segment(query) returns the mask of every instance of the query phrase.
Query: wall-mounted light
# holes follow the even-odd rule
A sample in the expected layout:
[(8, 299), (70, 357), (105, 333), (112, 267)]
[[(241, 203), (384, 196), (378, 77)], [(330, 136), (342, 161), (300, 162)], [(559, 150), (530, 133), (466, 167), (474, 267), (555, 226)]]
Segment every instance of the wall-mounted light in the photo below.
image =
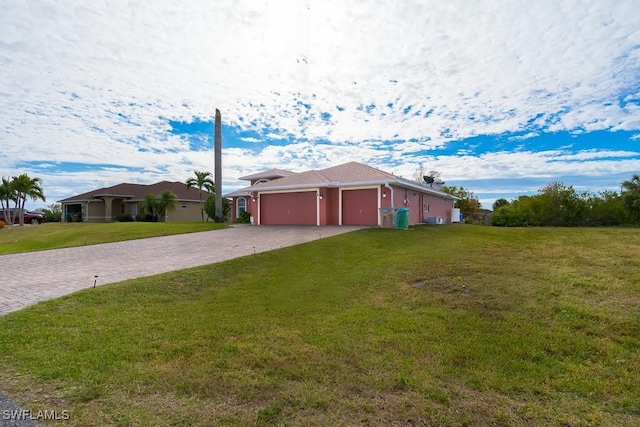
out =
[(384, 198), (388, 197), (387, 196), (386, 192), (383, 191), (382, 196)]
[(323, 198), (323, 194), (319, 194), (319, 196), (318, 196), (321, 201)]

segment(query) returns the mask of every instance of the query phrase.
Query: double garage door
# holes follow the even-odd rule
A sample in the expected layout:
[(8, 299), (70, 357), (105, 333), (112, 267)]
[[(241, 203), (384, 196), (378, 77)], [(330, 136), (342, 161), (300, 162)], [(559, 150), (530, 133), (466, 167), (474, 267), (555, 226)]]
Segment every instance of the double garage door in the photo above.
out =
[[(316, 190), (305, 192), (260, 194), (260, 225), (318, 225), (318, 200)], [(367, 225), (374, 226), (378, 225), (379, 214), (378, 209), (378, 188), (366, 189), (342, 190), (342, 225)], [(329, 212), (333, 211), (337, 213), (339, 209), (338, 200), (325, 200), (326, 207)]]

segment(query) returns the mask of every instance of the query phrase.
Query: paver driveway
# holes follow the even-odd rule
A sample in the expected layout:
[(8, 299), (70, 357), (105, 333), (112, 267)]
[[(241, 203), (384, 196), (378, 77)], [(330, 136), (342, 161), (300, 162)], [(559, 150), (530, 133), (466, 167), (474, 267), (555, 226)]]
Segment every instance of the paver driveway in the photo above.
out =
[(202, 265), (219, 262), (238, 257), (298, 244), (356, 230), (363, 227), (331, 226), (320, 227), (272, 226), (242, 226), (220, 230), (126, 241), (120, 242), (0, 256), (0, 315), (23, 308), (41, 301), (55, 298), (94, 286), (94, 280), (100, 285)]

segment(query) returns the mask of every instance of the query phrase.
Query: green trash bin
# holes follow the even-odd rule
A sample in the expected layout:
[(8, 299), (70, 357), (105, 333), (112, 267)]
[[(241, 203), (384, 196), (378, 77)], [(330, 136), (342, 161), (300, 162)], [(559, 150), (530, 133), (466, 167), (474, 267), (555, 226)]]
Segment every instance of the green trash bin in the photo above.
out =
[(396, 217), (395, 224), (397, 228), (404, 229), (408, 229), (409, 225), (409, 215), (410, 209), (408, 208), (399, 208), (396, 213)]

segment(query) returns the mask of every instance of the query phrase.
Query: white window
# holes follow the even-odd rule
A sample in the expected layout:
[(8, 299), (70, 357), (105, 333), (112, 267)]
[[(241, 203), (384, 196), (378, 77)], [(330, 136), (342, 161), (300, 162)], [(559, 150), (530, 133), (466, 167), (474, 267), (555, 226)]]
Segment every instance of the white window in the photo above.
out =
[(137, 203), (133, 203), (131, 206), (131, 216), (135, 218), (138, 214), (138, 205)]

